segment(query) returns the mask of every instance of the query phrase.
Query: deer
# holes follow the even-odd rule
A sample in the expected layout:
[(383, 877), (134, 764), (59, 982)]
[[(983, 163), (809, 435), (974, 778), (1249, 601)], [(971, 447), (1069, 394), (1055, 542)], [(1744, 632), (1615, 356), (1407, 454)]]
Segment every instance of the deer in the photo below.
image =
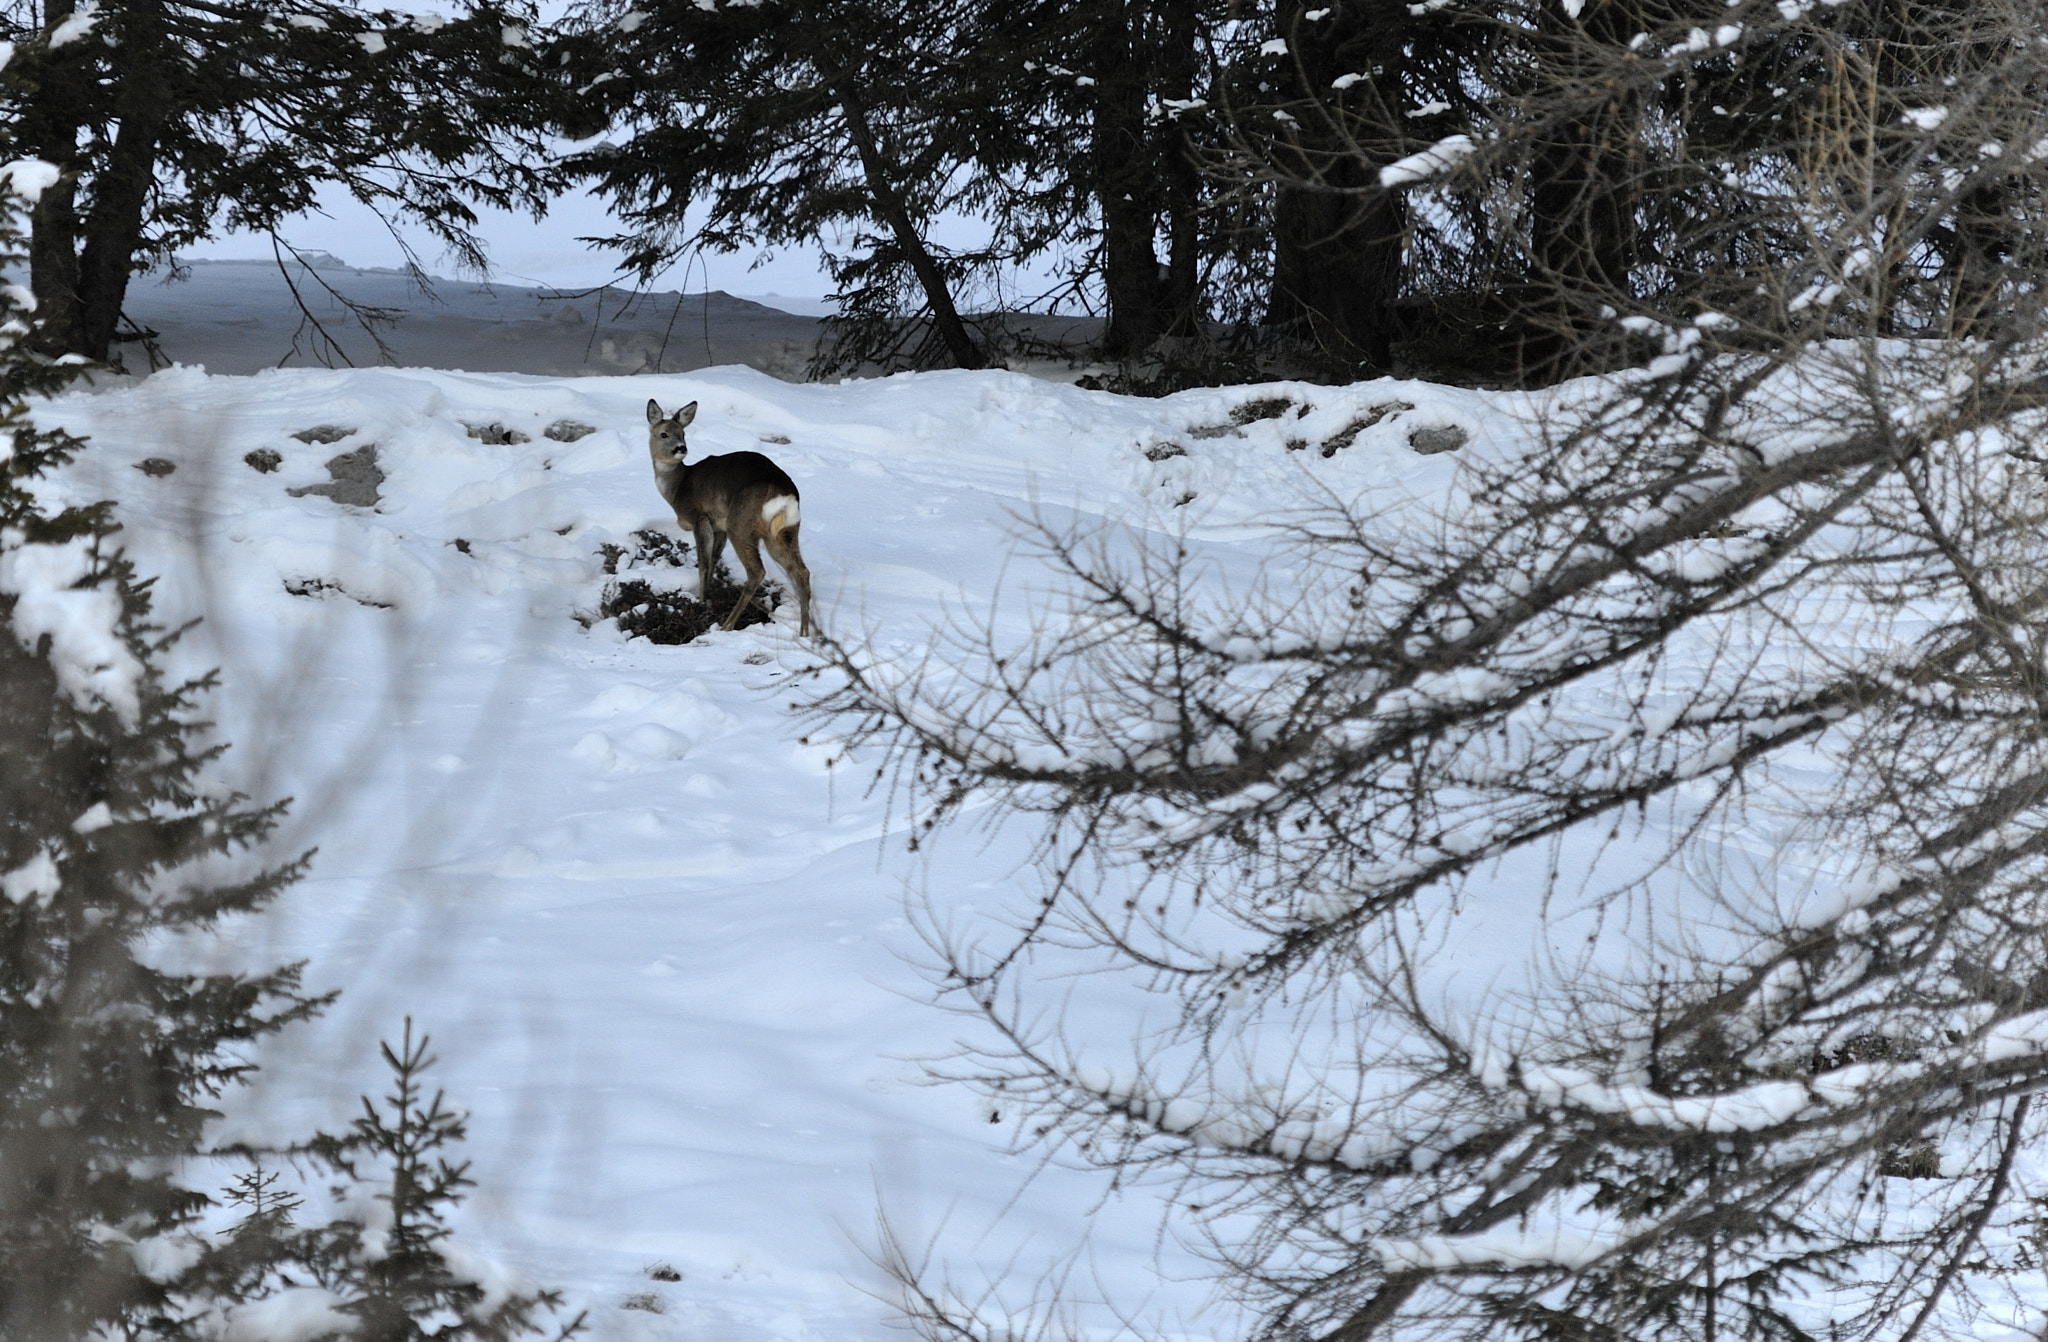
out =
[(762, 542), (795, 589), (802, 637), (812, 636), (810, 577), (799, 548), (800, 504), (798, 488), (787, 474), (764, 454), (748, 451), (706, 457), (694, 465), (686, 462), (685, 429), (695, 418), (699, 404), (693, 401), (669, 415), (651, 398), (646, 406), (650, 451), (658, 491), (674, 512), (679, 526), (694, 538), (700, 584), (699, 599), (709, 601), (709, 581), (730, 537), (747, 577), (739, 599), (720, 627), (731, 631), (767, 574), (759, 553)]

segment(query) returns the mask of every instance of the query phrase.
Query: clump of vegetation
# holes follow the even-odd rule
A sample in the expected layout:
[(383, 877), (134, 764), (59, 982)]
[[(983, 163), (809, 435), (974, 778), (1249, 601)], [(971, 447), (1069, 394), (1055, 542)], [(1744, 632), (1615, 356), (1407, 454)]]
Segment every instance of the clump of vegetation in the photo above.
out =
[[(675, 580), (622, 576), (606, 584), (595, 618), (616, 620), (624, 633), (660, 644), (672, 645), (689, 643), (720, 624), (739, 599), (742, 590), (721, 559), (712, 571), (703, 600), (690, 592), (661, 585)], [(615, 576), (641, 571), (661, 573), (695, 567), (689, 543), (654, 530), (634, 532), (635, 550), (609, 544), (600, 547), (606, 574)], [(785, 593), (779, 583), (765, 581), (734, 626), (740, 629), (770, 622)]]

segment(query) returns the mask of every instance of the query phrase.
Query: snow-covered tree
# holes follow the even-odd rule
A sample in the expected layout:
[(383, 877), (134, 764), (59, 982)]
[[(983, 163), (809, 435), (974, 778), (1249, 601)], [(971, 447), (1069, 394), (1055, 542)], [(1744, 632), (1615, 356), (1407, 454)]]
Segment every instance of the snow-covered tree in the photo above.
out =
[[(1926, 189), (1912, 156), (1932, 152), (1949, 180), (1972, 184), (1893, 259), (1890, 285), (1865, 297), (1883, 303), (1889, 331), (1961, 330), (1987, 300), (1981, 284), (2012, 261), (2004, 235), (2032, 205), (2013, 173), (1998, 134), (2024, 132), (2026, 88), (2001, 83), (2009, 46), (2048, 19), (2038, 2), (1727, 5), (1715, 0), (1649, 6), (1629, 0), (1462, 0), (1387, 10), (1353, 0), (1301, 10), (1271, 51), (1250, 52), (1254, 31), (1239, 39), (1240, 63), (1260, 73), (1231, 83), (1233, 150), (1210, 169), (1280, 182), (1279, 246), (1287, 249), (1291, 217), (1320, 222), (1307, 245), (1327, 254), (1315, 300), (1338, 308), (1364, 275), (1386, 273), (1385, 247), (1364, 267), (1341, 253), (1373, 236), (1402, 244), (1398, 307), (1364, 303), (1421, 364), (1530, 383), (1624, 365), (1639, 355), (1609, 313), (1682, 321), (1706, 309), (1775, 329), (1800, 323), (1775, 285), (1814, 250), (1812, 191)], [(1285, 306), (1290, 263), (1277, 263), (1275, 301)], [(1948, 134), (1929, 137), (1926, 118), (1954, 113)]]
[(1400, 319), (1394, 306), (1410, 268), (1406, 253), (1415, 228), (1402, 193), (1379, 187), (1375, 174), (1413, 150), (1413, 137), (1454, 119), (1468, 96), (1459, 77), (1473, 54), (1457, 40), (1469, 31), (1394, 0), (1346, 0), (1332, 4), (1280, 0), (1229, 32), (1221, 50), (1229, 71), (1216, 85), (1221, 118), (1227, 127), (1201, 155), (1204, 170), (1224, 192), (1248, 198), (1248, 218), (1257, 221), (1263, 263), (1250, 271), (1266, 328), (1304, 351), (1299, 361), (1328, 376), (1390, 371)]
[(307, 1183), (255, 1162), (228, 1192), (245, 1215), (229, 1232), (217, 1235), (194, 1278), (212, 1312), (210, 1323), (232, 1335), (261, 1337), (283, 1332), (307, 1342), (507, 1342), (544, 1333), (561, 1342), (583, 1331), (584, 1314), (576, 1314), (551, 1331), (542, 1320), (563, 1306), (559, 1292), (529, 1287), (512, 1272), (467, 1252), (455, 1241), (448, 1217), (474, 1183), (455, 1151), (466, 1136), (467, 1115), (437, 1090), (429, 1095), (423, 1078), (437, 1060), (408, 1017), (400, 1043), (379, 1045), (392, 1085), (380, 1101), (363, 1095), (360, 1113), (345, 1134), (318, 1134), (294, 1154), (293, 1172), (305, 1175), (305, 1162), (334, 1177), (325, 1194), (340, 1212), (324, 1222), (306, 1222)]
[(1041, 227), (1060, 237), (1073, 284), (1099, 289), (1105, 327), (1101, 353), (1118, 360), (1144, 355), (1161, 336), (1198, 336), (1209, 313), (1203, 271), (1216, 238), (1193, 148), (1210, 123), (1205, 112), (1210, 71), (1203, 45), (1224, 18), (1224, 6), (1201, 2), (1159, 3), (1154, 0), (1086, 0), (1082, 3), (984, 3), (976, 15), (973, 41), (1006, 54), (986, 95), (1035, 128), (1033, 175), (1048, 188), (1016, 202), (1037, 209)]
[[(57, 389), (74, 370), (35, 354), (29, 295), (14, 284), (0, 288), (0, 435), (0, 795), (0, 1332), (18, 1338), (82, 1338), (99, 1330), (176, 1329), (176, 1254), (164, 1247), (209, 1204), (186, 1180), (217, 1097), (250, 1070), (245, 1046), (320, 1006), (301, 991), (296, 965), (240, 974), (187, 972), (164, 959), (167, 945), (264, 906), (303, 869), (300, 860), (224, 874), (207, 860), (247, 851), (268, 833), (281, 810), (204, 786), (201, 771), (219, 752), (194, 712), (210, 681), (167, 679), (162, 656), (177, 634), (151, 622), (149, 589), (116, 546), (117, 526), (107, 506), (50, 510), (38, 499), (38, 483), (83, 445), (32, 420), (29, 398)], [(15, 191), (49, 190), (58, 173), (51, 165), (17, 161), (4, 170)], [(19, 197), (8, 194), (0, 221), (0, 255), (19, 259)]]
[[(254, 1070), (253, 1045), (332, 1000), (301, 991), (301, 965), (206, 973), (180, 967), (222, 922), (257, 914), (304, 871), (308, 858), (264, 864), (259, 858), (284, 803), (256, 806), (203, 776), (224, 749), (196, 715), (213, 679), (170, 680), (163, 661), (179, 633), (152, 623), (150, 587), (117, 547), (118, 524), (108, 504), (54, 509), (43, 501), (47, 479), (87, 445), (33, 419), (34, 400), (64, 388), (82, 364), (40, 353), (28, 291), (0, 285), (0, 884), (0, 1336), (34, 1342), (109, 1337), (295, 1336), (304, 1339), (518, 1338), (543, 1331), (538, 1314), (560, 1304), (554, 1293), (529, 1289), (451, 1244), (445, 1214), (471, 1182), (451, 1151), (464, 1135), (464, 1116), (420, 1088), (431, 1062), (424, 1038), (384, 1050), (395, 1084), (383, 1107), (369, 1101), (349, 1134), (313, 1138), (282, 1159), (319, 1161), (341, 1178), (343, 1214), (314, 1225), (294, 1223), (300, 1199), (258, 1165), (229, 1194), (248, 1213), (230, 1229), (207, 1186), (226, 1158), (206, 1140), (217, 1102)], [(55, 165), (19, 160), (0, 170), (0, 265), (19, 262), (23, 207), (60, 179)], [(389, 1213), (374, 1232), (363, 1222), (374, 1199)]]

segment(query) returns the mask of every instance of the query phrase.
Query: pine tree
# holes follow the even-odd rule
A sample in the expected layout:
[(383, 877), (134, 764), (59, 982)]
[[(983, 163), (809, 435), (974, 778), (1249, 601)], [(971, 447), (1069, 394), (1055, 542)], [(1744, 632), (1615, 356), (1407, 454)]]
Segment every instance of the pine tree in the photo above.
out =
[(1271, 236), (1266, 326), (1307, 346), (1310, 365), (1324, 375), (1345, 377), (1390, 371), (1407, 244), (1414, 226), (1404, 195), (1377, 182), (1378, 170), (1412, 152), (1411, 134), (1424, 133), (1459, 101), (1455, 29), (1415, 14), (1400, 0), (1342, 0), (1329, 4), (1277, 0), (1237, 41), (1230, 86), (1237, 156), (1215, 166), (1244, 180), (1279, 179), (1259, 217)]
[(651, 277), (695, 250), (804, 245), (851, 230), (851, 247), (829, 258), (851, 341), (841, 359), (982, 367), (990, 360), (984, 342), (962, 317), (957, 296), (1002, 257), (985, 250), (948, 250), (931, 239), (932, 222), (945, 213), (977, 213), (998, 188), (984, 167), (999, 156), (983, 142), (1002, 110), (976, 104), (975, 55), (960, 41), (964, 0), (906, 8), (864, 0), (771, 0), (749, 5), (701, 5), (684, 0), (647, 4), (603, 0), (584, 9), (561, 45), (561, 60), (587, 110), (584, 132), (616, 123), (624, 136), (571, 157), (568, 167), (611, 201), (627, 229), (606, 241), (642, 277)]
[[(425, 1034), (415, 1039), (409, 1017), (399, 1046), (379, 1045), (392, 1082), (381, 1103), (361, 1096), (362, 1111), (344, 1134), (321, 1133), (266, 1165), (268, 1153), (244, 1152), (251, 1162), (226, 1189), (226, 1200), (243, 1213), (230, 1230), (212, 1235), (183, 1284), (194, 1301), (199, 1335), (263, 1336), (282, 1319), (305, 1342), (509, 1341), (550, 1332), (540, 1317), (562, 1309), (560, 1292), (515, 1285), (502, 1269), (485, 1268), (454, 1246), (449, 1214), (475, 1183), (453, 1149), (466, 1138), (466, 1118), (437, 1090), (429, 1097), (422, 1078), (436, 1063)], [(325, 1192), (343, 1213), (325, 1222), (306, 1222), (308, 1180), (321, 1170), (335, 1179)], [(586, 1315), (579, 1313), (551, 1331), (552, 1342), (564, 1342), (582, 1331)], [(373, 1231), (360, 1208), (379, 1201), (390, 1209)]]
[[(150, 587), (119, 550), (108, 505), (49, 511), (37, 500), (36, 482), (79, 452), (81, 441), (34, 423), (30, 399), (60, 387), (72, 369), (37, 357), (26, 294), (0, 286), (0, 578), (0, 931), (0, 1337), (72, 1339), (103, 1329), (176, 1328), (178, 1288), (139, 1266), (139, 1246), (190, 1225), (209, 1200), (183, 1181), (182, 1163), (199, 1151), (213, 1101), (251, 1069), (241, 1047), (317, 1010), (325, 1000), (304, 994), (296, 964), (249, 974), (192, 974), (151, 962), (144, 943), (206, 930), (224, 918), (261, 909), (304, 870), (303, 857), (230, 879), (200, 874), (199, 863), (259, 844), (283, 809), (202, 790), (198, 774), (220, 751), (193, 712), (212, 679), (170, 680), (161, 661), (178, 634), (151, 621)], [(0, 258), (20, 260), (19, 205), (10, 196), (0, 217)], [(57, 177), (49, 165), (14, 163), (8, 180), (30, 190)]]
[[(389, 1207), (389, 1222), (374, 1248), (366, 1244), (362, 1225), (343, 1219), (295, 1240), (292, 1251), (335, 1295), (338, 1310), (356, 1320), (349, 1336), (362, 1342), (418, 1342), (422, 1339), (474, 1339), (478, 1342), (506, 1342), (543, 1331), (536, 1312), (559, 1310), (562, 1296), (555, 1291), (490, 1291), (451, 1262), (449, 1213), (473, 1185), (468, 1162), (452, 1159), (452, 1149), (466, 1137), (466, 1115), (448, 1104), (441, 1090), (429, 1096), (422, 1078), (436, 1064), (427, 1034), (415, 1038), (410, 1017), (399, 1045), (379, 1044), (392, 1081), (381, 1106), (364, 1095), (361, 1112), (346, 1135), (322, 1135), (309, 1145), (315, 1156), (347, 1181), (333, 1192), (345, 1197), (349, 1186), (378, 1185), (374, 1197)], [(581, 1332), (583, 1317), (580, 1313), (553, 1334), (557, 1342)]]
[(1200, 182), (1190, 149), (1202, 120), (1191, 116), (1203, 78), (1198, 42), (1221, 18), (1214, 5), (1150, 0), (1093, 0), (1086, 4), (1037, 6), (1041, 32), (1062, 32), (1057, 41), (1038, 40), (1052, 57), (1037, 67), (1055, 95), (1076, 102), (1084, 128), (1067, 169), (1082, 187), (1091, 218), (1077, 220), (1069, 241), (1077, 244), (1102, 287), (1107, 322), (1102, 352), (1117, 359), (1143, 354), (1163, 335), (1194, 333), (1202, 318)]

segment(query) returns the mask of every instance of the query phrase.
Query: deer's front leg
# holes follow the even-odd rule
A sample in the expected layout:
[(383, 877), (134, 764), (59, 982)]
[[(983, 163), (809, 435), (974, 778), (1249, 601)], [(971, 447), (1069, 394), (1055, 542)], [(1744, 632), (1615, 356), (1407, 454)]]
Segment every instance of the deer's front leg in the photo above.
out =
[(708, 520), (700, 518), (692, 527), (700, 582), (698, 596), (699, 600), (708, 602), (710, 577), (723, 548), (724, 538), (718, 535)]

